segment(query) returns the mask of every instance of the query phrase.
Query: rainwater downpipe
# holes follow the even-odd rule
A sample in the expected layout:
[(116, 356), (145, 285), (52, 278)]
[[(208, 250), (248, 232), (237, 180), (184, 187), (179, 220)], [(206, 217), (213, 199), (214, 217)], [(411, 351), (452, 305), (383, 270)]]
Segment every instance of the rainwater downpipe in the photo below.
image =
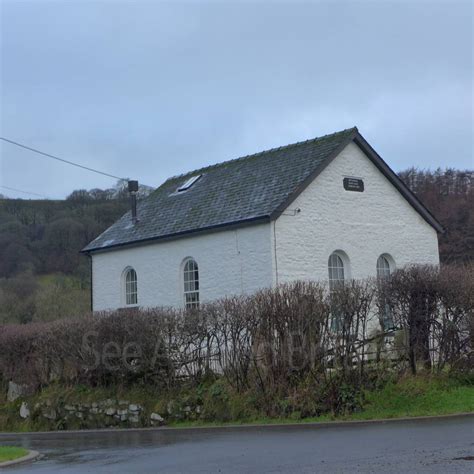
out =
[(276, 285), (274, 286), (278, 286), (279, 282), (278, 275), (278, 266), (277, 251), (277, 247), (276, 228), (276, 218), (273, 222), (273, 232), (274, 246), (274, 250), (275, 270), (275, 281)]

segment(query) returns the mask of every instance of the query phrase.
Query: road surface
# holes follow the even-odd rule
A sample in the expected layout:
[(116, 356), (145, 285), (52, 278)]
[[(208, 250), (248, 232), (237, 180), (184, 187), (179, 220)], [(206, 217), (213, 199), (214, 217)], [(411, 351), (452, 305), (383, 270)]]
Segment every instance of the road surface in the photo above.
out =
[(153, 473), (340, 473), (366, 472), (382, 473), (474, 473), (474, 417), (466, 417), (402, 421), (382, 423), (322, 426), (313, 425), (223, 428), (213, 429), (167, 429), (124, 431), (29, 434), (0, 434), (0, 444), (20, 445), (42, 452), (44, 458), (32, 464), (8, 469), (13, 473), (31, 472), (36, 473)]

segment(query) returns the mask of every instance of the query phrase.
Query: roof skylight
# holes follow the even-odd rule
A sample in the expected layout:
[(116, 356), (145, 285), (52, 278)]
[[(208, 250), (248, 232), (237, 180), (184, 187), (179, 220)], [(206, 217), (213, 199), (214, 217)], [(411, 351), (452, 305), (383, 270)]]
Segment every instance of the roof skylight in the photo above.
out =
[(199, 175), (193, 176), (180, 186), (177, 191), (180, 192), (184, 191), (188, 189), (196, 182), (200, 179), (202, 175), (201, 174)]

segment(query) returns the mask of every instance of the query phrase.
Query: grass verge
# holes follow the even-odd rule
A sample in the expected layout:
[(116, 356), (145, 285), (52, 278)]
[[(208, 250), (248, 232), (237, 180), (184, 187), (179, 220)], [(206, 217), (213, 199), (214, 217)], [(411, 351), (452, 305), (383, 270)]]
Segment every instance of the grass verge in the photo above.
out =
[(8, 446), (0, 446), (0, 463), (3, 462), (14, 460), (20, 458), (24, 456), (28, 453), (28, 450), (24, 448)]
[[(54, 407), (63, 407), (67, 404), (89, 404), (108, 399), (125, 400), (129, 403), (138, 404), (143, 407), (143, 415), (139, 424), (120, 424), (122, 428), (150, 426), (149, 418), (151, 413), (158, 413), (166, 417), (166, 425), (174, 427), (204, 427), (252, 424), (279, 424), (319, 422), (386, 419), (408, 417), (445, 415), (461, 413), (474, 413), (474, 381), (472, 377), (461, 378), (444, 375), (432, 376), (406, 376), (386, 383), (376, 389), (366, 390), (357, 395), (358, 404), (336, 416), (331, 410), (305, 410), (318, 397), (313, 388), (305, 390), (297, 402), (289, 398), (271, 400), (277, 408), (270, 417), (259, 399), (252, 393), (236, 393), (221, 379), (202, 386), (190, 387), (185, 391), (170, 393), (162, 392), (151, 386), (92, 388), (79, 385), (68, 387), (53, 384), (27, 400), (29, 408), (39, 405)], [(11, 403), (0, 403), (0, 431), (16, 432), (108, 428), (112, 418), (104, 416), (92, 420), (88, 416), (59, 418), (53, 421), (33, 411), (29, 419), (23, 420), (19, 418), (21, 399)], [(200, 405), (199, 411), (188, 409)]]
[(297, 415), (283, 418), (275, 418), (259, 417), (250, 419), (225, 422), (185, 421), (176, 421), (169, 425), (176, 427), (211, 426), (247, 424), (276, 424), (307, 423), (337, 421), (356, 421), (425, 416), (436, 416), (463, 413), (474, 413), (474, 385), (459, 380), (441, 377), (423, 377), (419, 376), (403, 378), (396, 382), (389, 383), (379, 390), (364, 391), (364, 401), (362, 410), (350, 414), (335, 416), (331, 414), (326, 414), (316, 417), (299, 418)]
[(445, 378), (406, 377), (395, 383), (390, 383), (378, 391), (366, 392), (363, 411), (351, 415), (351, 419), (368, 420), (372, 419), (443, 415), (468, 412), (474, 412), (474, 385), (465, 385), (456, 380)]

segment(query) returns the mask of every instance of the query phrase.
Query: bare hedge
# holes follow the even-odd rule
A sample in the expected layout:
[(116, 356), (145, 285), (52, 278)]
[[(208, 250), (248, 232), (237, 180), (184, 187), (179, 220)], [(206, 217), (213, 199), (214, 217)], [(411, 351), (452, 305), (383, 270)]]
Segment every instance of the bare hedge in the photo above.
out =
[[(373, 374), (409, 370), (441, 371), (446, 370), (473, 371), (474, 319), (474, 267), (448, 267), (442, 268), (414, 266), (396, 271), (387, 281), (365, 280), (348, 282), (330, 292), (324, 283), (298, 282), (259, 292), (251, 296), (234, 297), (202, 305), (199, 310), (185, 311), (161, 308), (107, 312), (45, 323), (0, 326), (0, 379), (41, 387), (55, 380), (68, 384), (82, 383), (92, 386), (115, 384), (151, 384), (160, 389), (178, 387), (185, 383), (200, 382), (210, 375), (220, 374), (237, 390), (257, 389), (262, 393), (285, 393), (308, 380), (324, 382), (328, 398), (334, 389), (343, 383), (360, 384)], [(385, 327), (388, 314), (391, 320), (390, 327)]]

